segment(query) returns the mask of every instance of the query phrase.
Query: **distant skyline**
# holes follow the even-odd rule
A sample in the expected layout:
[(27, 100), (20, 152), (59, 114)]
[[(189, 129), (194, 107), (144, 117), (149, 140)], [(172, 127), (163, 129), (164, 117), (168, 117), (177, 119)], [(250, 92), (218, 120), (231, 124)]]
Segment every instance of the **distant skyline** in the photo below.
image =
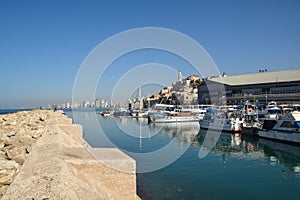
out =
[[(161, 1), (157, 0), (149, 1), (120, 1), (48, 0), (41, 1), (35, 0), (22, 1), (8, 0), (0, 0), (0, 65), (1, 69), (0, 88), (0, 108), (29, 108), (43, 106), (56, 103), (71, 102), (73, 86), (78, 69), (90, 52), (100, 43), (115, 34), (131, 29), (145, 27), (161, 27), (171, 29), (182, 33), (194, 39), (205, 48), (218, 67), (220, 74), (224, 72), (229, 75), (255, 73), (262, 69), (270, 71), (275, 71), (300, 68), (300, 11), (300, 0), (248, 0), (176, 1)], [(115, 82), (125, 73), (133, 67), (147, 63), (159, 63), (173, 67), (175, 72), (179, 70), (186, 76), (197, 72), (186, 62), (169, 53), (152, 50), (145, 50), (138, 52), (133, 52), (116, 60), (106, 72), (106, 76), (101, 80), (96, 93), (97, 98), (109, 100), (111, 91)], [(175, 73), (166, 75), (166, 82), (178, 80)], [(124, 93), (124, 100), (128, 99), (128, 94)]]

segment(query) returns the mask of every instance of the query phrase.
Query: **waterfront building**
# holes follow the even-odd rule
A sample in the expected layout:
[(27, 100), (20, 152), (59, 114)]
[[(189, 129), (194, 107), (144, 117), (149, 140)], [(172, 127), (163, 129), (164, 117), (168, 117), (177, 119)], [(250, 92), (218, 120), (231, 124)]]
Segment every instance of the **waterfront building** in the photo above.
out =
[[(288, 70), (272, 72), (268, 72), (265, 70), (258, 73), (252, 74), (235, 75), (231, 76), (223, 75), (212, 77), (208, 77), (204, 79), (202, 83), (198, 87), (198, 100), (199, 104), (223, 104), (224, 102), (228, 104), (232, 104), (241, 103), (246, 101), (262, 103), (266, 103), (273, 100), (279, 103), (300, 103), (300, 69), (296, 69), (294, 70)], [(220, 90), (223, 86), (224, 90)], [(209, 92), (208, 87), (211, 91)]]
[(160, 93), (154, 93), (156, 94), (148, 95), (148, 96), (144, 102), (144, 106), (147, 108), (153, 107), (156, 103), (160, 103), (160, 99), (161, 97)]

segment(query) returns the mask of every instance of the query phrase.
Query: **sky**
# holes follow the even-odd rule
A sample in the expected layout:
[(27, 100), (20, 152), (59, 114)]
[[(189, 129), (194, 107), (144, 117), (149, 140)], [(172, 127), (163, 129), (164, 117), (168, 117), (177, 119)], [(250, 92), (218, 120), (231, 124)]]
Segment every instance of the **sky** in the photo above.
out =
[[(135, 0), (131, 1), (79, 0), (0, 0), (0, 7), (0, 108), (29, 108), (43, 106), (56, 103), (71, 102), (74, 83), (80, 68), (95, 47), (116, 34), (132, 29), (147, 27), (159, 27), (174, 30), (188, 36), (200, 44), (214, 61), (220, 73), (224, 72), (228, 75), (252, 73), (257, 73), (259, 69), (274, 71), (300, 68), (300, 1), (294, 0), (193, 0), (188, 1), (166, 0)], [(125, 89), (115, 90), (123, 76), (134, 67), (147, 63), (159, 63), (170, 67), (174, 70), (165, 73), (165, 82), (176, 81), (176, 71), (182, 71), (184, 77), (197, 72), (189, 63), (175, 55), (157, 50), (146, 50), (129, 53), (112, 62), (100, 78), (96, 88), (95, 97), (110, 100), (113, 91), (117, 91), (127, 101), (129, 93)], [(137, 73), (137, 77), (144, 79), (145, 75)], [(119, 84), (126, 88), (127, 82)], [(99, 60), (103, 55), (98, 55)], [(83, 95), (82, 99), (88, 98)]]

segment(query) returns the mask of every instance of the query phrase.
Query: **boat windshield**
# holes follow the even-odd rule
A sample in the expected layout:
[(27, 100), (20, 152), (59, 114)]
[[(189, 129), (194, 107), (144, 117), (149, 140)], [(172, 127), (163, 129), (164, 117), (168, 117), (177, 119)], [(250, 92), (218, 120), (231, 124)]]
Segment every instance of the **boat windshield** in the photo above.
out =
[(296, 121), (298, 122), (295, 122), (295, 126), (296, 128), (300, 128), (300, 121)]

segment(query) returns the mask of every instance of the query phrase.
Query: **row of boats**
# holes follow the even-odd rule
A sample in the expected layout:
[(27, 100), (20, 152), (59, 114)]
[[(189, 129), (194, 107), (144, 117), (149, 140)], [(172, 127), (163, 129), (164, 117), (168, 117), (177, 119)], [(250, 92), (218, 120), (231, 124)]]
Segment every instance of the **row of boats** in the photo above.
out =
[[(121, 111), (117, 111), (113, 113), (114, 115), (119, 116), (144, 117), (148, 117), (148, 123), (174, 123), (195, 122), (199, 122), (201, 129), (216, 130), (227, 132), (246, 134), (257, 135), (263, 138), (271, 139), (300, 144), (300, 117), (299, 106), (277, 106), (276, 102), (271, 102), (263, 109), (257, 109), (255, 105), (246, 104), (242, 106), (218, 106), (218, 107), (211, 105), (198, 105), (178, 106), (162, 104), (157, 104), (154, 110), (125, 112), (125, 110)], [(110, 112), (106, 111), (101, 114), (104, 116), (113, 115)]]

